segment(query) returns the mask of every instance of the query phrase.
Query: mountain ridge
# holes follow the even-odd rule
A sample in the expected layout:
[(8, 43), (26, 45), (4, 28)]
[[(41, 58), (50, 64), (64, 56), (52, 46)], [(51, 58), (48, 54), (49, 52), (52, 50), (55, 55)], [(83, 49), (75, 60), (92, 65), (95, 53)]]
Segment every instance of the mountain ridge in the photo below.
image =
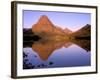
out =
[(56, 34), (63, 34), (63, 36), (66, 32), (66, 35), (68, 31), (68, 34), (72, 32), (72, 31), (66, 28), (65, 30), (60, 27), (57, 26), (52, 23), (49, 18), (45, 15), (44, 15), (40, 17), (37, 23), (32, 25), (32, 31), (35, 32), (42, 33), (42, 32)]
[(75, 37), (90, 37), (91, 35), (91, 25), (89, 24), (87, 24), (80, 29), (75, 32), (74, 32), (71, 34)]
[(58, 25), (54, 25), (46, 15), (42, 15), (44, 16), (41, 16), (37, 22), (38, 23), (33, 24), (32, 27), (33, 28), (28, 29), (31, 31), (29, 31), (25, 29), (23, 29), (23, 32), (30, 35), (29, 32), (35, 34), (33, 35), (37, 35), (42, 38), (42, 37), (48, 39), (46, 38), (50, 39), (53, 38), (58, 40), (63, 39), (70, 39), (83, 37), (85, 38), (83, 39), (88, 38), (90, 39), (91, 35), (91, 25), (89, 24), (87, 24), (80, 29), (74, 32), (67, 28), (63, 29), (59, 26)]

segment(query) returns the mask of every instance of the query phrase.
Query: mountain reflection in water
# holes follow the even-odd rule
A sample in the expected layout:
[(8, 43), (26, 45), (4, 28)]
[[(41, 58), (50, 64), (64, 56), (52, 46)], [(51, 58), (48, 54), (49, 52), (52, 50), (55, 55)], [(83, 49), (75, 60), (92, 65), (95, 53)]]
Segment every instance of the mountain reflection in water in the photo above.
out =
[(66, 41), (45, 41), (29, 42), (24, 42), (23, 55), (23, 69), (30, 69), (45, 68), (63, 67), (68, 67), (83, 66), (89, 66), (91, 65), (91, 61), (90, 57), (91, 59), (90, 48), (90, 40), (78, 40), (76, 41), (70, 41), (72, 42)]

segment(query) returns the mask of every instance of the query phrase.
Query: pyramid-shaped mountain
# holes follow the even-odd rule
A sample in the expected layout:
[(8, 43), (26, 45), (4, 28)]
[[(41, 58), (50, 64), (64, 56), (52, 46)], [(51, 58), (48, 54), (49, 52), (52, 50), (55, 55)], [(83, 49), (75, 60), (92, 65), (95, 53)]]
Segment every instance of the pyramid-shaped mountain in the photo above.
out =
[(41, 24), (48, 25), (52, 25), (52, 23), (46, 15), (42, 15), (44, 16), (41, 16), (37, 24)]
[[(41, 16), (37, 23), (32, 26), (32, 31), (35, 33), (39, 33), (52, 34), (65, 34), (64, 30), (57, 26), (52, 23), (49, 18), (45, 15)], [(66, 33), (67, 33), (67, 32), (66, 31)]]
[(47, 16), (43, 15), (43, 17), (42, 15), (36, 24), (32, 26), (32, 31), (37, 33), (46, 32), (46, 33), (49, 32), (49, 33), (53, 32), (54, 27), (52, 23), (48, 18)]

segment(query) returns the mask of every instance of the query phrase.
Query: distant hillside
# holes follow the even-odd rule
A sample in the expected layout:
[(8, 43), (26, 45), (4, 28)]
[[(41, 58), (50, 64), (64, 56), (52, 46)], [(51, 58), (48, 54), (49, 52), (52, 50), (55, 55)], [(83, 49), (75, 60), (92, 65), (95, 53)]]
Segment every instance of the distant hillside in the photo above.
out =
[(64, 33), (62, 28), (58, 26), (54, 26), (54, 28), (53, 33), (56, 34), (60, 34), (64, 35)]
[(24, 28), (23, 30), (23, 34), (26, 35), (31, 34), (35, 34), (33, 33), (31, 28), (27, 29), (29, 28)]
[(87, 24), (86, 25), (77, 31), (73, 33), (72, 32), (72, 36), (77, 37), (91, 37), (91, 25)]
[(41, 37), (33, 33), (31, 28), (27, 29), (28, 28), (24, 28), (23, 31), (23, 38), (24, 42), (27, 41), (39, 41), (37, 40), (41, 39)]
[(66, 27), (63, 31), (65, 32), (63, 33), (70, 34), (73, 32), (67, 28)]

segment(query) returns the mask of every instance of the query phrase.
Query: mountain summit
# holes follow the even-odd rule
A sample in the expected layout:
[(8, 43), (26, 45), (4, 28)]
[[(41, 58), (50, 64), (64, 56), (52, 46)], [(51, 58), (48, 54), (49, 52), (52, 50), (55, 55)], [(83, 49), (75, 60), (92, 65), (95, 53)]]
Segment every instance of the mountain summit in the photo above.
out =
[(52, 25), (52, 23), (46, 15), (42, 15), (39, 20), (37, 24), (39, 24), (44, 25), (42, 24), (47, 25)]
[(48, 33), (46, 32), (50, 33), (54, 31), (53, 30), (54, 27), (52, 23), (48, 18), (46, 15), (42, 15), (44, 16), (41, 16), (37, 23), (32, 26), (32, 31), (38, 33), (45, 32)]

